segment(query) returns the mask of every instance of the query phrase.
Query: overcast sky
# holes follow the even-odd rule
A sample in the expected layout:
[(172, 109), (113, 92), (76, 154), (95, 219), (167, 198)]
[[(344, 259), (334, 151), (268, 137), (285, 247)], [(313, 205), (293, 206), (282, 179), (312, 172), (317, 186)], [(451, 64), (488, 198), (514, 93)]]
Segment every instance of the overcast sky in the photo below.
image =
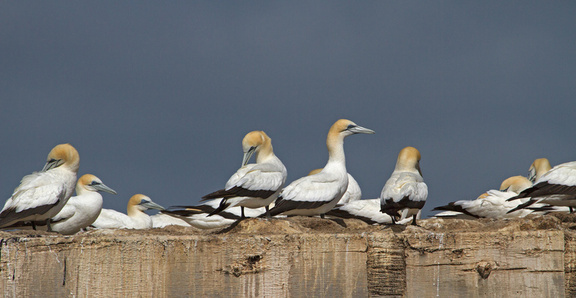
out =
[(104, 206), (125, 212), (127, 200), (135, 193), (144, 193), (163, 206), (197, 204), (201, 196), (221, 188), (242, 163), (241, 138), (251, 130), (264, 130), (272, 139), (275, 152), (288, 169), (288, 183), (327, 163), (326, 135), (332, 123), (343, 117), (376, 131), (375, 135), (352, 135), (345, 140), (347, 168), (361, 186), (364, 198), (377, 198), (395, 165), (398, 152), (405, 146), (416, 146), (422, 154), (421, 167), (430, 193), (422, 216), (432, 216), (431, 208), (456, 200), (473, 199), (488, 189), (498, 188), (502, 180), (512, 175), (526, 175), (534, 158), (547, 157), (553, 165), (576, 160), (576, 1), (541, 2), (379, 1), (247, 1), (124, 1), (2, 1), (0, 7), (0, 154), (3, 158), (0, 174), (0, 194), (6, 201), (23, 176), (42, 169), (49, 151), (57, 144), (68, 142), (78, 149), (81, 159), (79, 175), (93, 173), (118, 192), (116, 196), (104, 193)]

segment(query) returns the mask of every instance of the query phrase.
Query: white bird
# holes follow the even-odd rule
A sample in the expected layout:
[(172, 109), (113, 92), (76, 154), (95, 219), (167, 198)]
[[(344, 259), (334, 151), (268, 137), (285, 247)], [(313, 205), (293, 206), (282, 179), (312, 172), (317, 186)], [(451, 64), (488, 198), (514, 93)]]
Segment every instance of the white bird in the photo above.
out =
[[(499, 190), (502, 191), (506, 191), (510, 192), (519, 193), (524, 190), (532, 186), (532, 182), (528, 179), (526, 177), (520, 176), (513, 176), (503, 180), (503, 181), (500, 186)], [(480, 199), (482, 196), (481, 194)]]
[(354, 218), (359, 219), (369, 224), (380, 224), (391, 223), (392, 221), (391, 217), (387, 214), (380, 211), (380, 199), (379, 198), (375, 199), (357, 200), (343, 204), (339, 204), (333, 209), (325, 214), (330, 217), (347, 218)]
[[(509, 210), (517, 206), (520, 202), (508, 202), (507, 199), (515, 196), (524, 189), (531, 186), (531, 182), (526, 177), (520, 176), (513, 176), (503, 181), (499, 190), (490, 190), (480, 196), (475, 200), (464, 200), (451, 202), (447, 205), (434, 208), (433, 210), (439, 210), (448, 211), (448, 213), (443, 212), (435, 215), (437, 217), (464, 218), (464, 219), (475, 218), (492, 218), (496, 219), (522, 217), (532, 213), (534, 210), (529, 209), (516, 211), (512, 213), (508, 213)], [(537, 206), (541, 208), (544, 206)]]
[(535, 203), (543, 203), (555, 206), (559, 206), (576, 207), (576, 161), (564, 163), (554, 167), (542, 175), (540, 179), (536, 180), (533, 186), (521, 192), (514, 197), (507, 200), (511, 201), (524, 198), (531, 198), (526, 202), (518, 206), (516, 209), (525, 208)]
[[(71, 197), (61, 211), (55, 216), (51, 218), (51, 225), (52, 231), (67, 235), (75, 234), (82, 229), (91, 225), (98, 217), (101, 211), (103, 202), (101, 194), (97, 191), (103, 191), (116, 194), (114, 190), (103, 184), (99, 178), (90, 174), (84, 174), (78, 181), (76, 185), (76, 196)], [(31, 229), (33, 223), (37, 229), (47, 230), (46, 222), (21, 222), (5, 228), (9, 229), (13, 228), (20, 229)]]
[(343, 149), (344, 138), (350, 135), (360, 133), (373, 135), (374, 131), (357, 125), (352, 121), (344, 119), (340, 119), (333, 124), (329, 131), (327, 138), (327, 144), (329, 156), (328, 162), (323, 169), (319, 173), (312, 175), (303, 177), (293, 182), (281, 191), (274, 208), (270, 209), (270, 215), (274, 216), (279, 214), (292, 215), (303, 215), (310, 216), (319, 215), (323, 218), (325, 213), (333, 209), (344, 194), (348, 185), (348, 176), (346, 170), (344, 148)]
[(427, 185), (424, 183), (419, 164), (421, 157), (420, 153), (415, 147), (405, 147), (400, 151), (394, 171), (383, 187), (380, 198), (381, 200), (381, 211), (391, 216), (394, 224), (397, 220), (402, 220), (411, 216), (413, 217), (412, 224), (416, 225), (416, 220), (427, 199), (428, 191)]
[(150, 217), (152, 221), (152, 227), (155, 228), (162, 228), (173, 225), (190, 227), (190, 224), (189, 224), (185, 221), (179, 218), (167, 214), (161, 213), (160, 213), (150, 216)]
[(76, 182), (80, 159), (77, 150), (69, 144), (61, 144), (54, 147), (48, 155), (47, 162), (42, 170), (23, 177), (21, 183), (15, 190), (11, 197), (7, 200), (0, 214), (0, 227), (6, 227), (21, 222), (31, 221), (30, 222), (46, 221), (48, 230), (51, 231), (50, 219), (60, 212), (73, 193)]
[(101, 213), (94, 223), (91, 226), (98, 229), (110, 229), (114, 228), (119, 229), (145, 229), (152, 228), (152, 221), (149, 215), (148, 215), (143, 211), (150, 209), (164, 210), (163, 207), (155, 203), (147, 196), (140, 194), (136, 194), (130, 198), (127, 207), (127, 215), (117, 211), (109, 209), (102, 209)]
[(103, 201), (102, 196), (98, 191), (102, 191), (114, 194), (118, 194), (114, 190), (105, 185), (98, 177), (90, 174), (84, 174), (78, 181), (76, 187), (76, 196), (71, 197), (62, 210), (55, 216), (51, 219), (52, 223), (52, 230), (65, 235), (75, 234), (82, 229), (88, 227), (98, 218), (102, 208)]
[[(360, 200), (362, 195), (360, 186), (359, 185), (352, 175), (348, 173), (348, 185), (346, 191), (338, 203), (339, 205), (341, 204), (345, 204), (353, 201)], [(308, 175), (308, 176), (313, 175), (318, 173), (323, 170), (321, 169), (316, 169), (311, 171)]]
[[(252, 131), (245, 136), (242, 143), (244, 155), (243, 157), (242, 166), (227, 182), (224, 189), (211, 193), (203, 197), (202, 200), (206, 200), (222, 198), (220, 206), (209, 215), (217, 214), (229, 207), (240, 206), (242, 213), (241, 217), (244, 218), (244, 207), (251, 208), (256, 208), (265, 207), (267, 211), (270, 204), (277, 198), (279, 193), (284, 185), (287, 175), (287, 170), (283, 164), (273, 151), (271, 140), (263, 131)], [(247, 164), (254, 153), (256, 154), (256, 164)]]
[[(163, 210), (162, 213), (175, 217), (184, 221), (195, 228), (204, 229), (222, 228), (230, 225), (242, 218), (242, 211), (240, 207), (231, 207), (214, 215), (208, 216), (221, 205), (221, 199), (214, 199), (206, 201), (199, 205), (195, 206), (176, 206), (173, 208), (182, 208), (184, 209), (168, 210)], [(261, 207), (262, 208), (251, 208), (245, 210), (245, 214), (249, 217), (257, 217), (265, 214), (266, 209)]]
[(539, 180), (541, 176), (547, 172), (552, 168), (550, 163), (548, 159), (544, 158), (540, 158), (535, 160), (532, 164), (529, 169), (529, 174), (528, 179), (532, 182), (534, 183), (535, 181)]

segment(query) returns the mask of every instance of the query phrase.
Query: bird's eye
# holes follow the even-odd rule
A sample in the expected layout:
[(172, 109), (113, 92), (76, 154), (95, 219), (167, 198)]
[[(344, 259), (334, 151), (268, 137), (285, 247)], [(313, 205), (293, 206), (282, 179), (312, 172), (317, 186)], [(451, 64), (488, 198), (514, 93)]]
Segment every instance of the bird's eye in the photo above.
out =
[(96, 181), (92, 181), (90, 185), (90, 186), (99, 185), (102, 183)]
[(58, 160), (53, 158), (49, 160), (48, 163), (54, 163)]
[(352, 128), (357, 127), (357, 125), (351, 124), (349, 124), (347, 128), (347, 130), (354, 129)]

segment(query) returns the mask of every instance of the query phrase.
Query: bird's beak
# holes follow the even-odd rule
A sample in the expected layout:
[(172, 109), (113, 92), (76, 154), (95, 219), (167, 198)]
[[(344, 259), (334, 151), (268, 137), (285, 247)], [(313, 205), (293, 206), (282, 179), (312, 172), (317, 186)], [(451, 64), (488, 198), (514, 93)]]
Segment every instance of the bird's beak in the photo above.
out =
[(141, 203), (141, 205), (149, 209), (164, 210), (165, 210), (165, 208), (155, 203), (150, 201), (151, 202), (145, 202)]
[(41, 171), (41, 172), (45, 172), (49, 170), (57, 167), (61, 165), (61, 160), (52, 159), (48, 161), (47, 161), (42, 170)]
[(242, 166), (245, 166), (247, 164), (254, 153), (256, 149), (256, 147), (250, 147), (250, 149), (246, 152), (244, 154), (242, 162)]
[(102, 184), (95, 185), (93, 186), (96, 190), (101, 191), (108, 192), (108, 193), (116, 195), (117, 193), (116, 191), (101, 183)]
[(359, 126), (356, 126), (349, 128), (349, 131), (355, 134), (375, 134), (375, 132), (373, 130)]
[(532, 182), (535, 182), (536, 177), (536, 173), (535, 169), (531, 168), (530, 167), (529, 175), (528, 179)]

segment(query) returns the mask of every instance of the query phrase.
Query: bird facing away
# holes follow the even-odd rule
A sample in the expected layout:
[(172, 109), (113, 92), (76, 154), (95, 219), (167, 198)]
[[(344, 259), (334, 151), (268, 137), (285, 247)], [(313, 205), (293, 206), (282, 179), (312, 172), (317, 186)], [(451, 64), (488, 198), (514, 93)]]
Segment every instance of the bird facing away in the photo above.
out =
[(535, 181), (539, 180), (541, 176), (547, 172), (552, 168), (550, 163), (548, 159), (544, 158), (540, 158), (535, 160), (532, 164), (529, 169), (529, 175), (528, 179), (532, 182), (534, 183)]
[(10, 226), (16, 223), (29, 221), (31, 222), (46, 221), (48, 230), (51, 231), (50, 219), (58, 213), (62, 209), (73, 193), (76, 181), (80, 158), (76, 149), (69, 144), (61, 144), (54, 147), (48, 155), (46, 164), (42, 170), (23, 177), (20, 184), (15, 190), (11, 197), (7, 200), (0, 214), (0, 228)]
[(534, 210), (523, 210), (512, 213), (508, 213), (509, 210), (517, 206), (522, 202), (506, 202), (507, 199), (517, 195), (521, 191), (531, 186), (531, 182), (526, 177), (520, 176), (513, 176), (503, 181), (499, 190), (490, 190), (480, 196), (475, 200), (464, 200), (452, 202), (447, 205), (434, 208), (433, 210), (449, 211), (447, 213), (443, 212), (435, 215), (437, 217), (460, 218), (466, 219), (475, 218), (492, 218), (496, 219), (522, 217), (532, 213)]
[(524, 190), (532, 186), (532, 182), (527, 178), (522, 176), (513, 176), (503, 180), (503, 181), (500, 186), (499, 190), (502, 191), (507, 191), (517, 193), (519, 193)]
[(122, 229), (145, 229), (152, 228), (152, 219), (143, 211), (150, 209), (164, 210), (163, 207), (155, 203), (148, 197), (142, 194), (133, 195), (128, 202), (127, 209), (127, 215), (111, 209), (102, 209), (101, 213), (94, 223), (91, 226), (98, 229), (109, 229), (113, 228)]
[(533, 186), (521, 192), (516, 196), (507, 200), (510, 201), (525, 198), (531, 198), (526, 202), (518, 206), (516, 209), (521, 208), (525, 208), (535, 203), (543, 203), (555, 206), (559, 206), (576, 207), (576, 162), (568, 162), (556, 166), (543, 174), (539, 179), (535, 181)]
[(329, 156), (328, 161), (324, 168), (318, 173), (313, 175), (303, 177), (293, 182), (282, 190), (276, 202), (275, 207), (270, 210), (270, 215), (274, 216), (279, 214), (292, 215), (301, 215), (310, 216), (319, 215), (323, 218), (325, 213), (335, 207), (346, 191), (348, 184), (348, 177), (346, 169), (344, 149), (343, 145), (345, 137), (351, 135), (360, 133), (365, 134), (373, 134), (374, 131), (357, 125), (352, 121), (344, 119), (340, 119), (333, 124), (329, 131), (326, 142)]
[[(256, 208), (265, 207), (268, 212), (269, 204), (275, 200), (284, 185), (287, 175), (287, 171), (285, 167), (278, 157), (274, 154), (271, 141), (267, 134), (262, 131), (252, 131), (243, 138), (242, 145), (244, 154), (241, 168), (235, 173), (231, 177), (226, 184), (224, 189), (214, 192), (202, 197), (202, 201), (221, 198), (220, 205), (217, 209), (210, 213), (209, 216), (219, 213), (229, 207), (240, 206), (242, 213), (241, 217), (244, 218), (244, 207), (251, 208)], [(248, 164), (251, 157), (255, 152), (256, 158), (256, 164)]]
[[(195, 206), (175, 206), (170, 208), (179, 208), (181, 209), (167, 210), (163, 210), (161, 214), (167, 214), (176, 218), (183, 220), (190, 225), (199, 229), (209, 229), (226, 227), (241, 219), (242, 213), (241, 207), (231, 207), (212, 216), (208, 216), (221, 205), (221, 199), (213, 199), (203, 202), (202, 204)], [(260, 208), (249, 208), (245, 210), (245, 215), (249, 217), (257, 217), (263, 215), (267, 211), (262, 207)]]
[(405, 147), (400, 151), (394, 171), (383, 187), (380, 198), (381, 200), (381, 212), (388, 214), (391, 218), (394, 225), (399, 219), (400, 221), (412, 215), (413, 219), (412, 224), (416, 226), (416, 218), (426, 202), (428, 191), (427, 185), (424, 183), (419, 164), (421, 157), (420, 151), (413, 147)]

